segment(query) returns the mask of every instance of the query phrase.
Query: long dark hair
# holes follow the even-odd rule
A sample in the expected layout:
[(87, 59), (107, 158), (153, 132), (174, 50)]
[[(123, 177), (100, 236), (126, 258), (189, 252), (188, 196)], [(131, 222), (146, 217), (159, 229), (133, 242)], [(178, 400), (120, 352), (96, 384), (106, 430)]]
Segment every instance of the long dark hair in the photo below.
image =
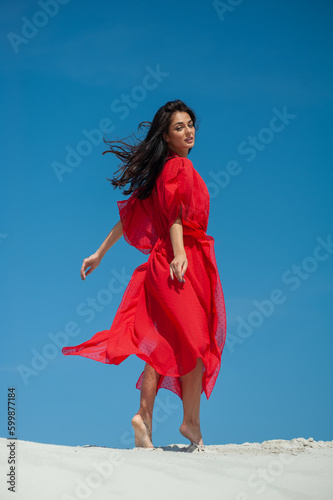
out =
[(168, 133), (173, 113), (178, 111), (183, 112), (187, 112), (190, 116), (196, 130), (196, 117), (194, 111), (190, 108), (181, 100), (176, 100), (168, 102), (160, 108), (155, 115), (152, 122), (143, 121), (139, 124), (138, 129), (149, 128), (145, 138), (140, 140), (133, 134), (137, 142), (133, 144), (122, 141), (103, 140), (110, 148), (102, 153), (114, 153), (122, 162), (122, 164), (112, 179), (107, 178), (115, 188), (120, 188), (125, 186), (130, 183), (129, 189), (123, 190), (123, 195), (129, 195), (136, 191), (137, 198), (143, 199), (149, 196), (155, 184), (157, 178), (162, 170), (168, 154), (168, 145), (163, 136), (164, 133)]

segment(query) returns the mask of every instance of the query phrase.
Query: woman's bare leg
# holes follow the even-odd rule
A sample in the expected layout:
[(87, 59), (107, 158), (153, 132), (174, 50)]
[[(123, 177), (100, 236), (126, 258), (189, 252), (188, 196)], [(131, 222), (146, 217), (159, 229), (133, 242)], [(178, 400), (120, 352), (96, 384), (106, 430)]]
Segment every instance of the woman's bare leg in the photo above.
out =
[(183, 422), (180, 428), (181, 434), (192, 442), (199, 445), (203, 445), (203, 442), (200, 427), (200, 403), (202, 387), (203, 364), (202, 360), (198, 357), (196, 367), (189, 373), (181, 377), (182, 385), (182, 395), (184, 414)]
[(152, 419), (154, 403), (156, 395), (157, 387), (160, 378), (160, 374), (146, 362), (140, 395), (140, 408), (136, 415), (133, 417), (131, 422), (135, 433), (135, 446), (139, 447), (152, 448), (154, 447), (152, 441)]

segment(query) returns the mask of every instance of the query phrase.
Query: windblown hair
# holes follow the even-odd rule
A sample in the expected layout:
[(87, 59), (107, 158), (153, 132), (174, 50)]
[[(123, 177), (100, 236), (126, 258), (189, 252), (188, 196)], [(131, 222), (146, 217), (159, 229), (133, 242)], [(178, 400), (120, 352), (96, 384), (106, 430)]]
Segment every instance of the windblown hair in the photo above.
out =
[(131, 184), (128, 188), (123, 190), (123, 195), (130, 195), (137, 190), (136, 197), (143, 200), (149, 196), (155, 184), (157, 178), (162, 170), (168, 154), (168, 145), (163, 136), (164, 133), (168, 133), (173, 114), (178, 111), (188, 113), (192, 120), (196, 129), (196, 117), (194, 111), (188, 107), (181, 99), (168, 102), (158, 110), (154, 117), (152, 122), (143, 121), (139, 124), (138, 129), (149, 128), (145, 138), (140, 140), (133, 134), (134, 137), (137, 142), (133, 144), (122, 141), (103, 140), (110, 148), (102, 153), (114, 153), (122, 162), (120, 167), (116, 172), (112, 179), (107, 178), (115, 188), (124, 188), (127, 184)]

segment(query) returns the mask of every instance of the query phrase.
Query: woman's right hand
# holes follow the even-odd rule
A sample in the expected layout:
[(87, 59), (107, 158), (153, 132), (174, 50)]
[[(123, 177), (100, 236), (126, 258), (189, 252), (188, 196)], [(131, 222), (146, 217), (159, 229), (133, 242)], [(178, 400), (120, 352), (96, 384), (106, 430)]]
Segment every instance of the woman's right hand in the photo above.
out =
[[(89, 257), (83, 260), (82, 266), (80, 272), (82, 281), (83, 280), (85, 280), (86, 276), (92, 272), (93, 270), (97, 268), (100, 263), (102, 258), (99, 254), (95, 253)], [(88, 270), (86, 269), (89, 268)]]

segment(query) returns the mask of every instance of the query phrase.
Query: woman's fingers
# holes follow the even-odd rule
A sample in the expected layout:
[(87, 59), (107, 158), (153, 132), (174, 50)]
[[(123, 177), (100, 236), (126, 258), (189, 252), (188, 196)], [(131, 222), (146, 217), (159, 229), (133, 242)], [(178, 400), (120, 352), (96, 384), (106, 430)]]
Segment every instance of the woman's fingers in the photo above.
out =
[(95, 268), (95, 266), (91, 266), (88, 270), (86, 270), (85, 274), (86, 276), (90, 274)]
[(179, 277), (180, 273), (178, 271), (177, 266), (172, 263), (171, 262), (170, 269), (170, 275), (172, 280), (173, 280), (175, 276), (179, 281)]
[(80, 273), (82, 281), (83, 280), (85, 280), (85, 263), (86, 259), (85, 258), (81, 267)]
[[(97, 254), (93, 254), (88, 258), (84, 259), (82, 264), (80, 273), (82, 279), (83, 281), (86, 277), (88, 275), (99, 265), (101, 261), (101, 257)], [(88, 270), (86, 269), (89, 268)]]
[(174, 279), (174, 275), (178, 280), (180, 282), (185, 282), (184, 276), (187, 268), (187, 259), (183, 260), (179, 260), (175, 259), (171, 262), (170, 267), (170, 275), (172, 280)]
[[(81, 269), (81, 272), (80, 272), (82, 280), (85, 280), (86, 276), (90, 274), (93, 270), (94, 268), (91, 263), (89, 257), (88, 259), (84, 259)], [(87, 270), (88, 266), (90, 268)]]

